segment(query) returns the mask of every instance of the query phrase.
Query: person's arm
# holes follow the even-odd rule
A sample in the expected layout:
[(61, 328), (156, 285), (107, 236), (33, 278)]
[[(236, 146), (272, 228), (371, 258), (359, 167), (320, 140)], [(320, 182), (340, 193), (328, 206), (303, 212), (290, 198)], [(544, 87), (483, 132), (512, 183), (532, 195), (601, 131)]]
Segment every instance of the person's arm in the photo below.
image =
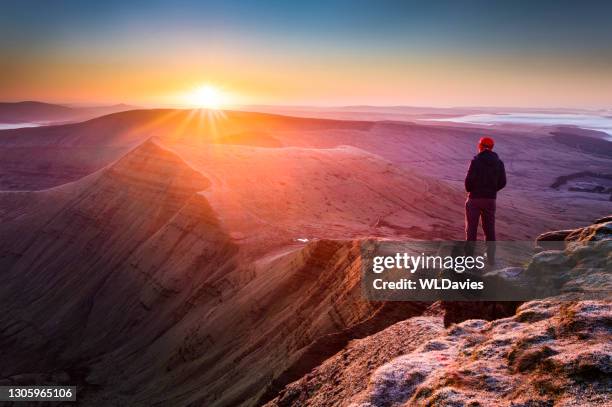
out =
[(497, 189), (498, 191), (504, 188), (506, 185), (507, 179), (506, 181), (506, 176), (504, 163), (500, 160), (500, 171), (498, 176)]
[(474, 186), (475, 168), (474, 161), (473, 159), (470, 163), (464, 183), (465, 183), (465, 190), (468, 192), (472, 192)]

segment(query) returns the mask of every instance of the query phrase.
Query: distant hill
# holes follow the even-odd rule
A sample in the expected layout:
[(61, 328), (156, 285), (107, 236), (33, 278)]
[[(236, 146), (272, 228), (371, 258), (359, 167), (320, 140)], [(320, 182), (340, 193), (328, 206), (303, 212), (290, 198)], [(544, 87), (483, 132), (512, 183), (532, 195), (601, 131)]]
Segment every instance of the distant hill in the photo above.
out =
[(606, 157), (612, 157), (612, 142), (604, 139), (587, 136), (573, 132), (572, 133), (565, 131), (555, 131), (550, 133), (554, 141), (587, 153), (594, 154)]
[(133, 109), (133, 107), (123, 104), (108, 106), (84, 107), (73, 107), (57, 104), (53, 104), (35, 101), (24, 101), (22, 102), (0, 102), (0, 123), (38, 123), (40, 124), (70, 122), (86, 120), (103, 115)]

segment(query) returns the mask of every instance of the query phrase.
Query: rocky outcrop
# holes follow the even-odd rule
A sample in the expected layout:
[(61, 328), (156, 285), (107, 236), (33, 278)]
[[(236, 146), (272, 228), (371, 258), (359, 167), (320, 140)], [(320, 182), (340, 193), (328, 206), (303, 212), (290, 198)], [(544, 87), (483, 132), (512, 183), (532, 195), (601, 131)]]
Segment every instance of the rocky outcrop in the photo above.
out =
[(595, 220), (592, 225), (586, 227), (580, 228), (549, 232), (541, 234), (536, 238), (536, 242), (557, 241), (580, 241), (584, 242), (589, 241), (597, 241), (607, 239), (609, 239), (612, 234), (612, 216), (605, 216)]
[[(524, 284), (542, 288), (540, 296), (554, 296), (564, 292), (582, 293), (586, 290), (607, 289), (609, 294), (612, 282), (608, 275), (602, 271), (612, 266), (605, 254), (610, 250), (609, 242), (596, 243), (612, 237), (612, 217), (602, 217), (589, 226), (582, 228), (554, 231), (541, 234), (536, 238), (536, 247), (539, 251), (525, 268), (516, 267), (492, 271), (487, 275), (501, 278), (509, 285), (519, 277)], [(506, 301), (502, 302), (485, 301), (481, 302), (458, 302), (446, 301), (441, 304), (445, 310), (444, 318), (445, 326), (471, 319), (493, 320), (513, 315), (521, 302)], [(575, 279), (578, 272), (582, 278)]]
[(469, 320), (443, 331), (441, 319), (433, 317), (417, 317), (394, 325), (376, 335), (354, 342), (307, 375), (288, 386), (266, 406), (350, 406), (357, 407), (412, 406), (567, 406), (606, 405), (610, 400), (612, 346), (610, 342), (612, 331), (612, 304), (603, 302), (571, 302), (537, 301), (522, 305), (514, 317), (488, 322), (481, 320)]
[(612, 216), (606, 216), (599, 218), (594, 221), (593, 223), (596, 224), (611, 222), (612, 222)]
[(603, 217), (598, 222), (582, 228), (545, 233), (537, 238), (535, 248), (536, 252), (526, 266), (495, 269), (484, 274), (484, 278), (495, 278), (513, 290), (522, 291), (527, 299), (537, 299), (562, 296), (566, 299), (583, 300), (607, 300), (612, 293), (612, 277), (609, 272), (612, 268), (612, 222)]
[[(476, 314), (480, 310), (483, 316), (443, 328), (443, 319), (436, 317), (419, 317), (400, 322), (375, 335), (351, 342), (348, 346), (305, 376), (286, 387), (266, 406), (340, 406), (363, 407), (408, 406), (591, 406), (611, 404), (612, 376), (612, 304), (608, 301), (572, 301), (560, 297), (528, 302), (519, 307), (514, 315), (500, 319), (491, 315), (491, 307), (502, 303), (482, 303), (477, 307), (469, 307)], [(564, 251), (552, 253), (545, 251), (536, 254), (527, 269), (531, 273), (554, 273), (559, 262), (571, 263), (574, 283), (569, 278), (565, 284), (578, 284), (582, 287), (607, 281), (611, 264), (612, 222), (602, 218), (598, 223), (563, 234), (567, 245)], [(603, 256), (599, 251), (595, 259), (584, 254), (592, 244), (608, 246)], [(600, 267), (609, 272), (592, 274), (590, 278), (581, 278), (580, 273), (590, 273), (589, 267)], [(436, 306), (447, 314), (449, 310), (443, 303)], [(495, 320), (487, 322), (482, 317)], [(396, 358), (391, 355), (404, 353)]]
[(347, 405), (360, 406), (424, 406), (428, 405), (451, 406), (490, 406), (605, 405), (612, 401), (610, 397), (612, 347), (610, 343), (612, 332), (612, 307), (609, 303), (597, 302), (568, 303), (548, 301), (526, 303), (519, 309), (516, 316), (491, 322), (472, 320), (453, 326), (445, 334), (424, 343), (416, 350), (379, 367), (369, 378), (368, 388), (363, 393), (354, 395)]

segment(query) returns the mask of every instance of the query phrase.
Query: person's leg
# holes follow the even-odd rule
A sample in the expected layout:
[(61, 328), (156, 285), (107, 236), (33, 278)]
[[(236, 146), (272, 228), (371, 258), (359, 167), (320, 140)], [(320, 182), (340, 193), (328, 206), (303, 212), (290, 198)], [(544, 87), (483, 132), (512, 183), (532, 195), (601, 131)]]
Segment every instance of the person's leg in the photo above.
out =
[(477, 240), (477, 234), (478, 226), (480, 215), (480, 210), (475, 204), (473, 200), (468, 198), (465, 204), (465, 229), (466, 235), (465, 254), (469, 256), (473, 255), (475, 243), (473, 242)]
[(477, 233), (480, 215), (480, 209), (476, 203), (471, 199), (467, 198), (465, 205), (465, 223), (466, 241), (477, 241)]
[(482, 226), (485, 237), (487, 244), (487, 258), (489, 263), (495, 263), (495, 245), (496, 238), (495, 227), (495, 223), (496, 199), (488, 199), (483, 201), (482, 208)]
[(482, 214), (482, 226), (486, 241), (496, 241), (495, 230), (495, 223), (496, 199), (483, 199), (480, 205)]

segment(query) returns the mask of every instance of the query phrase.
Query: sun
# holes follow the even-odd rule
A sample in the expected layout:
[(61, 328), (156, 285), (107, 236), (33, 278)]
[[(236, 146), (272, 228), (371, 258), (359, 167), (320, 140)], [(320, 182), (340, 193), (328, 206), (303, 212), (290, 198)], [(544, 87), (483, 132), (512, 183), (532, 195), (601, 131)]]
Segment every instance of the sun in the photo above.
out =
[(220, 109), (225, 103), (225, 96), (221, 90), (214, 86), (210, 85), (203, 85), (195, 89), (187, 95), (187, 103), (198, 108), (216, 110)]

